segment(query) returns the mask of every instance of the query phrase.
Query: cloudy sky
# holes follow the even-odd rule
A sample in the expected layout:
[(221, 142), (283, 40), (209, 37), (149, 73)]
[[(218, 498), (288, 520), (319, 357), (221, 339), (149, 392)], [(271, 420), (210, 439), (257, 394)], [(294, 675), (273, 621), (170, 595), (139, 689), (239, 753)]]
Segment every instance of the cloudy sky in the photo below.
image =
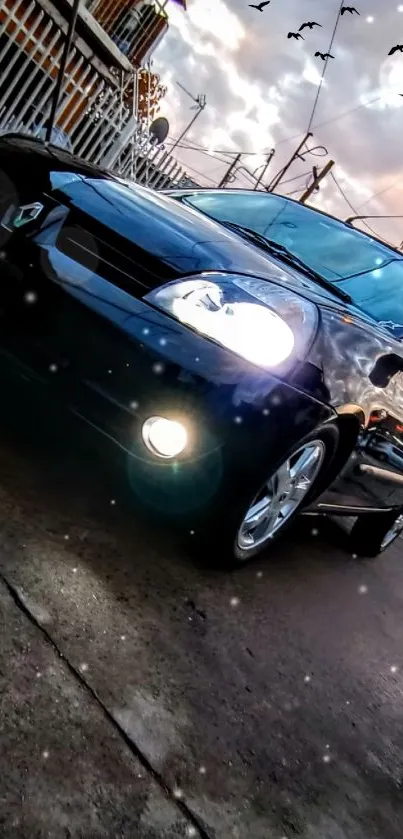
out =
[[(255, 170), (271, 147), (277, 148), (268, 175), (273, 176), (290, 156), (303, 137), (309, 123), (323, 64), (314, 54), (316, 50), (327, 52), (341, 0), (272, 0), (262, 14), (249, 7), (248, 0), (189, 0), (186, 14), (174, 2), (169, 3), (170, 31), (154, 54), (153, 69), (159, 72), (169, 89), (161, 112), (170, 120), (172, 138), (176, 137), (192, 116), (191, 102), (177, 85), (178, 81), (194, 94), (204, 93), (207, 97), (207, 107), (184, 142), (194, 149), (178, 149), (178, 157), (190, 175), (202, 185), (216, 185), (226, 168), (224, 151), (247, 152), (241, 163), (250, 171)], [(403, 41), (403, 5), (394, 0), (346, 0), (347, 5), (354, 4), (361, 15), (345, 14), (340, 18), (327, 70), (312, 124), (314, 138), (310, 146), (323, 145), (336, 163), (333, 171), (346, 196), (359, 214), (403, 214), (403, 97), (403, 52), (387, 57), (390, 47)], [(313, 203), (343, 218), (354, 213), (330, 176)], [(303, 175), (285, 184), (278, 191), (299, 196), (307, 180), (305, 176), (313, 164), (322, 165), (326, 159), (309, 155), (305, 163), (297, 160), (285, 179)], [(403, 219), (369, 222), (379, 234), (397, 244), (403, 240)], [(288, 31), (297, 31), (304, 21), (317, 21), (322, 27), (304, 31), (305, 41), (287, 40)], [(248, 186), (248, 174), (241, 172), (235, 185)], [(195, 145), (211, 151), (211, 155), (195, 150)]]

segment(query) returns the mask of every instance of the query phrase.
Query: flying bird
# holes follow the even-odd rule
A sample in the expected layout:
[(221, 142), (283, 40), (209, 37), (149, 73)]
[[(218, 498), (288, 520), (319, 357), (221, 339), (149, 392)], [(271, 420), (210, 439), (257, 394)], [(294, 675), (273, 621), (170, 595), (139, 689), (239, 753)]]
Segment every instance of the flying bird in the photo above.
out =
[(263, 12), (264, 8), (270, 4), (271, 0), (266, 0), (266, 2), (262, 2), (258, 4), (249, 4), (249, 7), (253, 8), (261, 12)]
[(392, 47), (388, 54), (389, 56), (392, 55), (398, 51), (403, 52), (403, 45), (394, 45), (396, 46)]
[(328, 58), (334, 58), (334, 56), (329, 53), (322, 53), (318, 51), (315, 53), (315, 57), (319, 57), (323, 60), (325, 61)]
[(305, 22), (300, 26), (299, 31), (301, 31), (305, 28), (308, 28), (312, 30), (314, 26), (322, 27), (322, 25), (316, 22)]
[(358, 15), (360, 15), (360, 13), (355, 7), (343, 6), (341, 9), (341, 15), (343, 16), (345, 12), (348, 12), (352, 14), (354, 13)]
[(304, 40), (303, 36), (298, 32), (297, 33), (293, 32), (289, 32), (287, 35), (287, 37), (288, 39), (293, 38), (297, 40), (299, 39), (303, 39)]

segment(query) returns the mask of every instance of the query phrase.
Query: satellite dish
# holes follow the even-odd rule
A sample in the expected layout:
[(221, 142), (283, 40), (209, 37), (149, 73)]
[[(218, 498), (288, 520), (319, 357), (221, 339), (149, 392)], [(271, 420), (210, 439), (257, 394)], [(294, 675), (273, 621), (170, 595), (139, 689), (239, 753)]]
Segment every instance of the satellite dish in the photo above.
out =
[(157, 146), (163, 143), (167, 136), (169, 131), (169, 124), (168, 120), (164, 117), (157, 117), (152, 123), (149, 130), (149, 133), (152, 140)]

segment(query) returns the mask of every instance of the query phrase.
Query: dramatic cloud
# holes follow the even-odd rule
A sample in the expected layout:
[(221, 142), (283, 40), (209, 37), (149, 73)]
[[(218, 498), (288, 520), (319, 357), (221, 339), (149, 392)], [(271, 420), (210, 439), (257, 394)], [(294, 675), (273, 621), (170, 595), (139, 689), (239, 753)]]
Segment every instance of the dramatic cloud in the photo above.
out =
[[(191, 101), (175, 82), (179, 82), (193, 94), (206, 93), (207, 107), (183, 142), (193, 149), (177, 149), (178, 157), (189, 174), (202, 184), (217, 184), (231, 158), (222, 153), (226, 150), (246, 152), (242, 163), (251, 172), (261, 165), (271, 147), (277, 148), (270, 170), (271, 177), (285, 163), (303, 137), (309, 123), (324, 63), (313, 56), (316, 50), (327, 51), (341, 0), (275, 0), (261, 13), (250, 8), (246, 0), (188, 0), (187, 14), (170, 3), (170, 31), (155, 54), (154, 67), (169, 86), (163, 112), (170, 118), (172, 137), (178, 136), (194, 114)], [(353, 0), (361, 16), (346, 14), (340, 19), (332, 51), (335, 59), (329, 61), (312, 125), (313, 145), (323, 144), (336, 162), (334, 173), (346, 197), (360, 214), (402, 214), (403, 172), (401, 161), (401, 134), (403, 113), (403, 53), (388, 57), (390, 47), (403, 39), (403, 6), (392, 0)], [(332, 178), (328, 177), (314, 203), (342, 217), (354, 214)], [(403, 219), (372, 222), (378, 232), (396, 242), (403, 240)], [(323, 159), (308, 156), (305, 162), (295, 162), (286, 179), (308, 172), (313, 164), (321, 164)], [(298, 31), (301, 22), (316, 20), (323, 26), (303, 31), (304, 41), (287, 40), (288, 31)], [(308, 176), (285, 184), (280, 190), (285, 193), (303, 189)], [(238, 176), (237, 185), (248, 185), (250, 181), (244, 169)], [(196, 145), (210, 150), (211, 155), (195, 150)]]

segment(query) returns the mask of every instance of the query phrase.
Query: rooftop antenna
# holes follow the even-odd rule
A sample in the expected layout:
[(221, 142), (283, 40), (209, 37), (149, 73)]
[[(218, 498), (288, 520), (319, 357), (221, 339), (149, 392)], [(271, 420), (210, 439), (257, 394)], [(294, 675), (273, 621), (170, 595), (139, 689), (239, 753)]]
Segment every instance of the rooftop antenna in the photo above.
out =
[(198, 94), (196, 97), (191, 93), (179, 82), (177, 82), (178, 87), (180, 87), (192, 100), (196, 104), (190, 109), (196, 111), (196, 112), (189, 123), (178, 138), (173, 145), (171, 149), (171, 153), (181, 142), (200, 115), (206, 107), (206, 94)]

